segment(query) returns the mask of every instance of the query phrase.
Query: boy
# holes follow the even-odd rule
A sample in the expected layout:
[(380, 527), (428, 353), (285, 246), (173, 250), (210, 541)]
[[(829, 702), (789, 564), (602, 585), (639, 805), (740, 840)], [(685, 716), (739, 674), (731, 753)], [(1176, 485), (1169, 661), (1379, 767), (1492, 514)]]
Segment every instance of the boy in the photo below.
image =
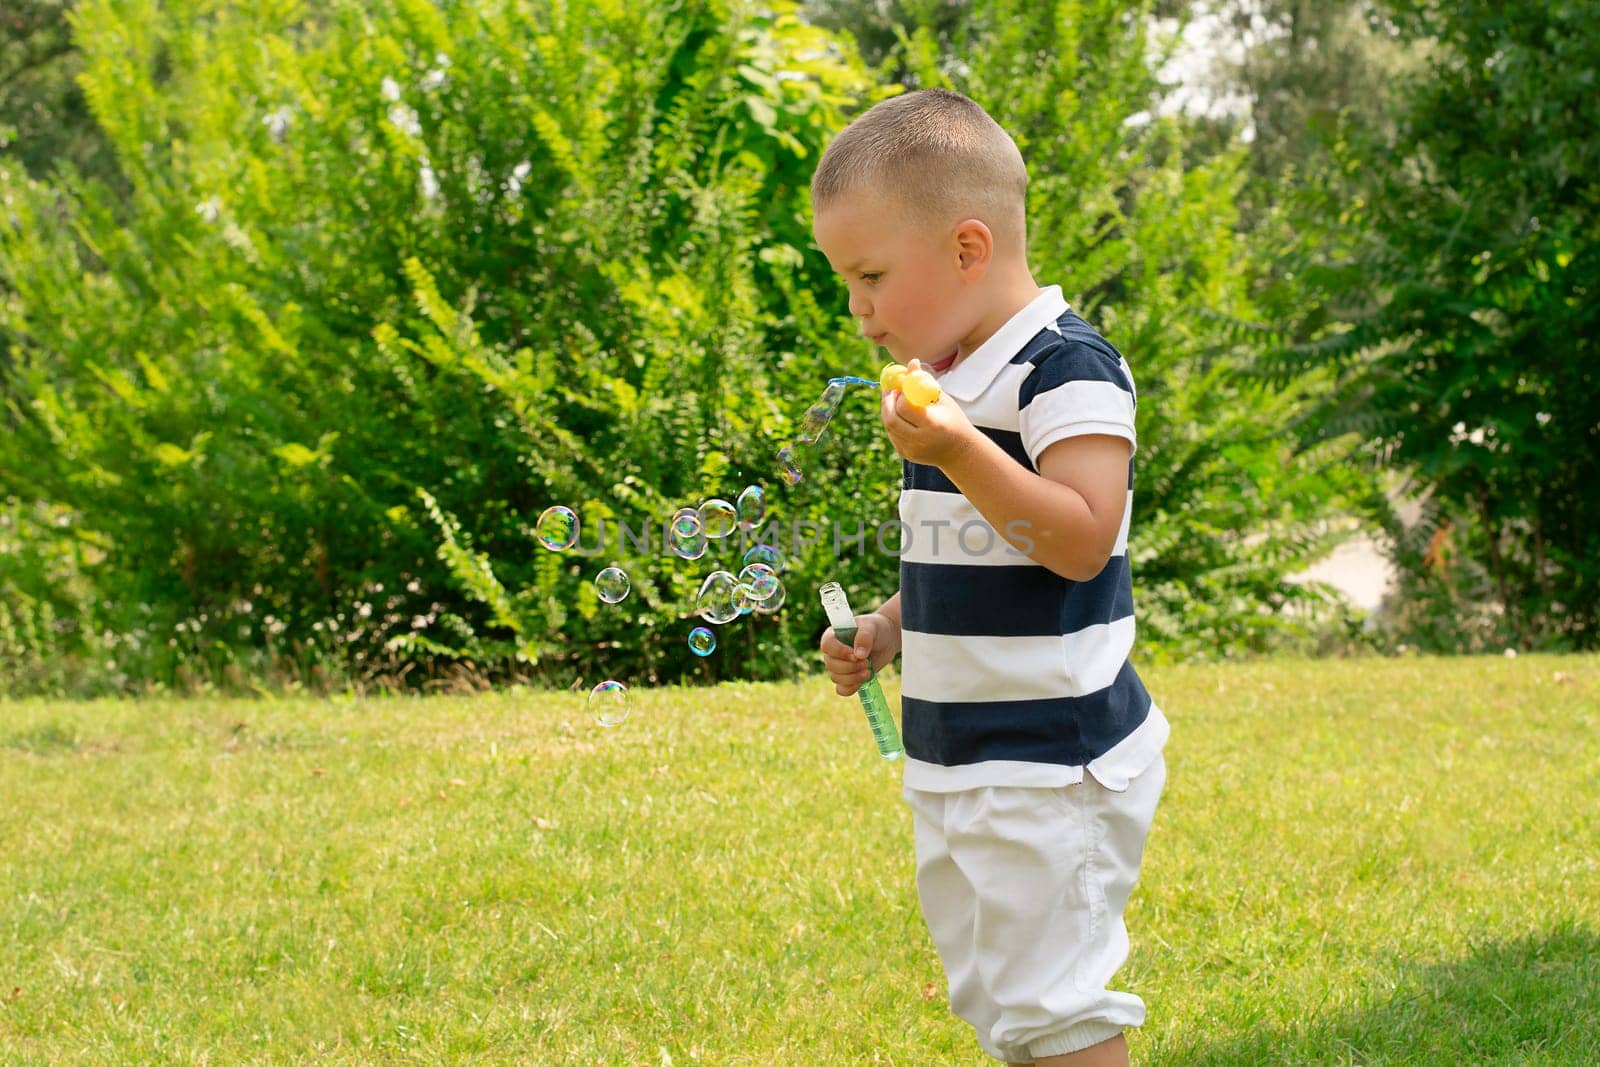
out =
[(1039, 288), (1025, 262), (1025, 165), (1013, 141), (976, 103), (956, 93), (927, 89), (888, 99), (858, 118), (829, 145), (813, 178), (814, 237), (846, 285), (863, 333), (904, 365), (918, 363), (938, 376), (943, 396), (922, 410), (894, 391), (882, 398), (882, 422), (903, 459), (901, 590), (875, 612), (860, 617), (853, 649), (826, 632), (820, 647), (838, 693), (851, 696), (866, 679), (866, 660), (880, 667), (903, 654), (904, 793), (914, 815), (918, 891), (923, 913), (948, 977), (950, 1001), (989, 1055), (1018, 1065), (1127, 1065), (1123, 1028), (1143, 1023), (1143, 1001), (1105, 987), (1129, 951), (1122, 918), (1165, 776), (1166, 721), (1127, 662), (1135, 631), (1127, 554), (1136, 399), (1128, 367), (1114, 348), (1069, 309), (1058, 287)]

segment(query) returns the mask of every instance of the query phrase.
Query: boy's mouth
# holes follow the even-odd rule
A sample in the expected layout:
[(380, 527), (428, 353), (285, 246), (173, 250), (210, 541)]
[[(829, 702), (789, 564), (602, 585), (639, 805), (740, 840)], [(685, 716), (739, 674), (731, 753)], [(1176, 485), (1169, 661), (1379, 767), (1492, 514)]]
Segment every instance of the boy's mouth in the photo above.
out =
[(935, 373), (942, 373), (949, 369), (955, 362), (959, 354), (959, 350), (951, 352), (948, 356), (935, 362), (929, 363), (929, 369)]

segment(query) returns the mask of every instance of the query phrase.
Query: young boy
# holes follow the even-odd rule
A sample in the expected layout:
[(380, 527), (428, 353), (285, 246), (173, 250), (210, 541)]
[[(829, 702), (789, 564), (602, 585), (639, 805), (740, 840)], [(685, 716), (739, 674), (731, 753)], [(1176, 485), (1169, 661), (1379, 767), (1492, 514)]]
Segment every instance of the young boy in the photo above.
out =
[(1013, 141), (976, 103), (956, 93), (926, 89), (882, 101), (839, 133), (813, 176), (814, 237), (846, 285), (863, 333), (903, 364), (918, 363), (938, 376), (943, 396), (922, 410), (894, 391), (882, 398), (882, 422), (904, 462), (901, 590), (875, 612), (860, 617), (853, 649), (826, 632), (820, 650), (839, 694), (852, 695), (876, 667), (903, 655), (904, 793), (914, 815), (918, 891), (924, 916), (947, 974), (952, 1008), (974, 1027), (986, 1053), (1018, 1065), (1127, 1065), (1123, 1028), (1144, 1021), (1142, 1000), (1106, 986), (1129, 952), (1122, 914), (1138, 873), (1145, 838), (1165, 779), (1166, 722), (1127, 661), (1135, 634), (1127, 542), (1133, 466), (1135, 393), (1128, 367), (1115, 349), (1069, 309), (1058, 287), (1039, 288), (1025, 260), (1025, 165)]

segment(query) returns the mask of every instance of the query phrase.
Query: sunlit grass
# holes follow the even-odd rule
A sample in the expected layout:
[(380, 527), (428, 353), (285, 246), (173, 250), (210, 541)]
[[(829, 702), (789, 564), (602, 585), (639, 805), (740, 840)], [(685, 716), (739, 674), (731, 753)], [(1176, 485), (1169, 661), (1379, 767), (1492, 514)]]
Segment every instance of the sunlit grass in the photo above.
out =
[[(898, 797), (898, 770), (878, 760), (859, 709), (822, 683), (634, 691), (629, 721), (610, 731), (591, 724), (579, 694), (517, 694), (424, 700), (0, 704), (0, 1062), (981, 1064), (985, 1061), (943, 1002), (942, 977), (915, 905), (907, 812)], [(1174, 725), (1168, 787), (1130, 915), (1135, 951), (1122, 978), (1151, 1008), (1134, 1057), (1148, 1063), (1589, 1063), (1600, 1036), (1600, 658), (1279, 662), (1146, 672)]]

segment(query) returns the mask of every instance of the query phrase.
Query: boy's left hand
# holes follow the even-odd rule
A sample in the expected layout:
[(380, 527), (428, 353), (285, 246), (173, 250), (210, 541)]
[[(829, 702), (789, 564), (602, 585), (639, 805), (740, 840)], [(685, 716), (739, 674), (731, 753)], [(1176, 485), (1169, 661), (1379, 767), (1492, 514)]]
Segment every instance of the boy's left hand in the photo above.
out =
[[(905, 459), (922, 464), (942, 467), (969, 445), (977, 431), (958, 404), (947, 396), (941, 395), (937, 401), (922, 409), (912, 405), (900, 391), (894, 390), (881, 396), (881, 414), (883, 423), (896, 450)], [(918, 368), (920, 362), (913, 360), (909, 366), (913, 370)]]

